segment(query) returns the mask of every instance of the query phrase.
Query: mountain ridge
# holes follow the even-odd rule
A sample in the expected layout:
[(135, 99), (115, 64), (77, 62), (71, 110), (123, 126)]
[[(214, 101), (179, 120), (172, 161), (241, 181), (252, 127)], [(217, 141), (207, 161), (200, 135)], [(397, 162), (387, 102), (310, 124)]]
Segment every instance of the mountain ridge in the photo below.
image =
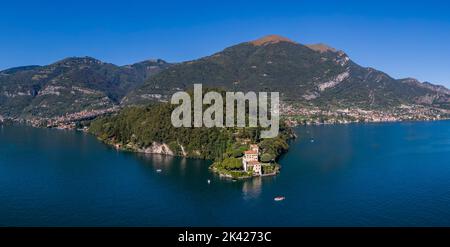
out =
[(323, 43), (308, 45), (304, 45), (278, 35), (269, 35), (258, 39), (233, 45), (211, 55), (188, 61), (177, 63), (169, 63), (161, 59), (146, 60), (133, 64), (120, 66), (90, 57), (68, 57), (44, 66), (34, 65), (17, 67), (0, 71), (0, 116), (17, 118), (49, 118), (86, 110), (104, 109), (118, 106), (141, 105), (156, 101), (168, 101), (172, 93), (182, 90), (189, 90), (194, 83), (202, 83), (206, 87), (220, 88), (233, 91), (279, 91), (283, 101), (295, 104), (299, 107), (318, 107), (326, 109), (348, 108), (377, 109), (389, 109), (406, 105), (419, 105), (434, 108), (450, 109), (450, 90), (446, 87), (416, 80), (412, 78), (395, 79), (383, 72), (369, 67), (363, 67), (352, 61), (346, 53)]
[(54, 117), (85, 110), (91, 110), (107, 108), (119, 104), (124, 95), (146, 80), (150, 76), (171, 65), (163, 60), (147, 60), (127, 66), (119, 66), (90, 57), (69, 57), (44, 66), (27, 66), (8, 69), (0, 72), (0, 115), (16, 118)]
[(127, 104), (141, 104), (151, 100), (150, 95), (157, 95), (159, 99), (168, 100), (168, 96), (178, 90), (186, 90), (195, 83), (200, 83), (208, 87), (218, 87), (230, 90), (253, 91), (279, 91), (283, 100), (299, 102), (303, 105), (326, 107), (330, 105), (334, 107), (358, 107), (368, 109), (377, 109), (397, 107), (404, 104), (423, 104), (433, 107), (443, 107), (447, 108), (450, 100), (449, 91), (420, 83), (404, 83), (400, 80), (395, 79), (383, 72), (369, 67), (363, 67), (352, 61), (348, 55), (344, 52), (323, 44), (311, 45), (303, 45), (280, 36), (270, 35), (256, 40), (257, 46), (251, 41), (238, 44), (211, 55), (187, 62), (179, 63), (150, 79), (127, 95), (123, 101)]

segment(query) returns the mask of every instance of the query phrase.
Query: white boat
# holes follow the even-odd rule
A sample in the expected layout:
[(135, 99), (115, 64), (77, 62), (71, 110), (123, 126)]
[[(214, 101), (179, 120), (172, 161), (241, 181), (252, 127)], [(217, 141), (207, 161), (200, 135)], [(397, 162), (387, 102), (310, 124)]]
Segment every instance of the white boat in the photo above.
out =
[(210, 178), (209, 180), (208, 178), (207, 183), (210, 184), (211, 182)]
[(276, 202), (285, 200), (285, 197), (283, 196), (278, 196), (274, 198), (274, 202), (275, 200)]
[(163, 171), (161, 169), (158, 169), (155, 171), (159, 173)]

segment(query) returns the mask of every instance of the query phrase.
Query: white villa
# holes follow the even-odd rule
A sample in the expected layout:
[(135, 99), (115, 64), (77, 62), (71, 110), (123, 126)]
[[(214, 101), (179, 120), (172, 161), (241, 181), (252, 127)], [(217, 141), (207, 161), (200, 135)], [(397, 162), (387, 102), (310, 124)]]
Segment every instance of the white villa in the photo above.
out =
[(253, 144), (251, 145), (250, 146), (250, 150), (244, 152), (244, 157), (242, 158), (243, 168), (244, 166), (244, 171), (253, 171), (254, 174), (257, 175), (261, 176), (262, 174), (261, 164), (259, 161), (259, 149), (258, 145), (254, 144)]

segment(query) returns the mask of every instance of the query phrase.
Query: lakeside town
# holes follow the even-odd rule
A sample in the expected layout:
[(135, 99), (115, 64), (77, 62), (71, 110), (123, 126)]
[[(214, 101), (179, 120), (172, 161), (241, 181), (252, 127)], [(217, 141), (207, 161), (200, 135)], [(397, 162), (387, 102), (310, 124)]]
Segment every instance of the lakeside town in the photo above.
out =
[(327, 110), (321, 109), (318, 107), (302, 107), (285, 104), (280, 105), (281, 114), (284, 118), (288, 126), (308, 125), (329, 124), (365, 123), (389, 122), (412, 121), (430, 121), (450, 119), (450, 110), (427, 107), (420, 105), (402, 105), (396, 108), (385, 110), (367, 110), (359, 108), (351, 108)]
[[(327, 109), (322, 109), (318, 107), (302, 106), (297, 106), (290, 104), (282, 103), (280, 106), (280, 113), (287, 125), (291, 127), (303, 125), (337, 124), (360, 123), (395, 122), (406, 121), (433, 121), (450, 119), (450, 110), (421, 106), (423, 105), (402, 105), (396, 108), (385, 110), (367, 110), (359, 108)], [(102, 109), (88, 110), (72, 113), (68, 113), (62, 116), (47, 118), (40, 117), (24, 118), (11, 118), (0, 115), (0, 123), (8, 121), (23, 123), (36, 127), (63, 129), (77, 129), (80, 121), (89, 121), (101, 116), (118, 112), (121, 108), (119, 105), (114, 107)]]
[(50, 118), (45, 118), (35, 117), (27, 119), (19, 118), (10, 118), (4, 117), (0, 115), (0, 122), (10, 121), (12, 122), (23, 123), (35, 127), (51, 128), (60, 129), (76, 129), (80, 126), (77, 125), (82, 121), (89, 121), (101, 116), (114, 113), (119, 111), (121, 107), (115, 106), (116, 107), (101, 109), (89, 110), (85, 110), (78, 112), (64, 114), (66, 115)]

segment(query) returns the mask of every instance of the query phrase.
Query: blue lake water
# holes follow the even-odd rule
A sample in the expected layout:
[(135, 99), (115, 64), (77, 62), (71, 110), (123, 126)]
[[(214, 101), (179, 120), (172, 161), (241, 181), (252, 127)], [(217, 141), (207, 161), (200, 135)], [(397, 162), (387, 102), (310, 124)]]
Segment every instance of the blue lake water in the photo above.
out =
[[(362, 124), (300, 127), (296, 129), (300, 138), (292, 142), (290, 150), (280, 161), (283, 170), (278, 176), (233, 182), (221, 179), (207, 171), (210, 162), (206, 161), (155, 155), (148, 156), (116, 151), (104, 145), (91, 136), (80, 132), (30, 128), (22, 126), (0, 126), (0, 225), (5, 226), (450, 226), (450, 121), (437, 122)], [(286, 196), (286, 201), (274, 202), (273, 198), (279, 195)]]

